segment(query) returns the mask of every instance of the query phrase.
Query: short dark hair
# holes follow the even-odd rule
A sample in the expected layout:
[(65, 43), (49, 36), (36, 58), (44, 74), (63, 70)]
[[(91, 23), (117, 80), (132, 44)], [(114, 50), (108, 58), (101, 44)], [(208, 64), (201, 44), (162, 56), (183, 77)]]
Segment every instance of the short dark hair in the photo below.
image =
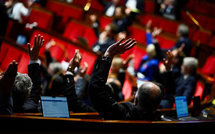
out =
[(110, 26), (111, 30), (111, 31), (114, 35), (117, 34), (118, 30), (118, 26), (114, 23), (109, 23), (108, 25)]
[(151, 112), (155, 111), (160, 104), (161, 101), (163, 97), (163, 92), (161, 88), (157, 83), (152, 83), (154, 84), (158, 87), (159, 91), (158, 92), (152, 89), (157, 87), (153, 87), (149, 86), (148, 82), (143, 84), (142, 84), (139, 89), (138, 92), (138, 104), (139, 108), (140, 108), (145, 111), (147, 112)]

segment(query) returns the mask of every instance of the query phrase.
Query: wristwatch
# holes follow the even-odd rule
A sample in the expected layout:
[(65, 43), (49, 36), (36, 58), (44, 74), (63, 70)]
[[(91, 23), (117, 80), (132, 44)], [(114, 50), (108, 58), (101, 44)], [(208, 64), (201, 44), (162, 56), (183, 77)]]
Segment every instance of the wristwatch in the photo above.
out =
[(103, 56), (102, 60), (109, 61), (107, 62), (112, 62), (112, 59), (111, 58), (107, 56)]

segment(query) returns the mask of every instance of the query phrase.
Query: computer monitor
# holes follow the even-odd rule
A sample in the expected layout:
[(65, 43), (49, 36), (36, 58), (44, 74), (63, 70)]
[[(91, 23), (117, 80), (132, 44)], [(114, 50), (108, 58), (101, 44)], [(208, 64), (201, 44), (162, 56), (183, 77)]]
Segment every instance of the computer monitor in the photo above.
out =
[(176, 96), (175, 99), (176, 108), (177, 116), (178, 118), (190, 116), (189, 115), (188, 109), (186, 96)]
[(41, 96), (42, 109), (43, 113), (43, 117), (52, 117), (65, 118), (69, 118), (69, 111), (68, 107), (67, 98), (65, 97), (57, 97), (45, 96)]

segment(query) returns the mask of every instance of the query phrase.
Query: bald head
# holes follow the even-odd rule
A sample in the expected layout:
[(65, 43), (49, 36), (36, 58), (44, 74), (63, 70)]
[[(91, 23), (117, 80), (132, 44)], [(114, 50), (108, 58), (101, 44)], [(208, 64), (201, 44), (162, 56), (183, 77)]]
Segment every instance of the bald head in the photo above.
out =
[(162, 99), (163, 95), (162, 89), (161, 89), (160, 85), (150, 82), (144, 82), (138, 89), (136, 96), (135, 95), (136, 106), (146, 112), (152, 112), (156, 110), (160, 103)]

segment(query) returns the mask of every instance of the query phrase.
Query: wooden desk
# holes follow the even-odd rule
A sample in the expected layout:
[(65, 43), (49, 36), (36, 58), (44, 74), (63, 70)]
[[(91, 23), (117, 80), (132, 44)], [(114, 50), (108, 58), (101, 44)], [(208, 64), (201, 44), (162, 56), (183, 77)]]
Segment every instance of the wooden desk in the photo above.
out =
[(168, 133), (197, 132), (201, 131), (207, 132), (211, 132), (215, 124), (215, 120), (192, 121), (133, 121), (111, 120), (91, 119), (69, 118), (55, 118), (43, 117), (33, 116), (11, 115), (13, 116), (7, 115), (0, 115), (1, 127), (0, 131), (10, 133), (40, 133), (38, 134), (47, 133), (67, 133), (71, 132), (76, 133), (124, 133), (122, 134), (129, 133)]

